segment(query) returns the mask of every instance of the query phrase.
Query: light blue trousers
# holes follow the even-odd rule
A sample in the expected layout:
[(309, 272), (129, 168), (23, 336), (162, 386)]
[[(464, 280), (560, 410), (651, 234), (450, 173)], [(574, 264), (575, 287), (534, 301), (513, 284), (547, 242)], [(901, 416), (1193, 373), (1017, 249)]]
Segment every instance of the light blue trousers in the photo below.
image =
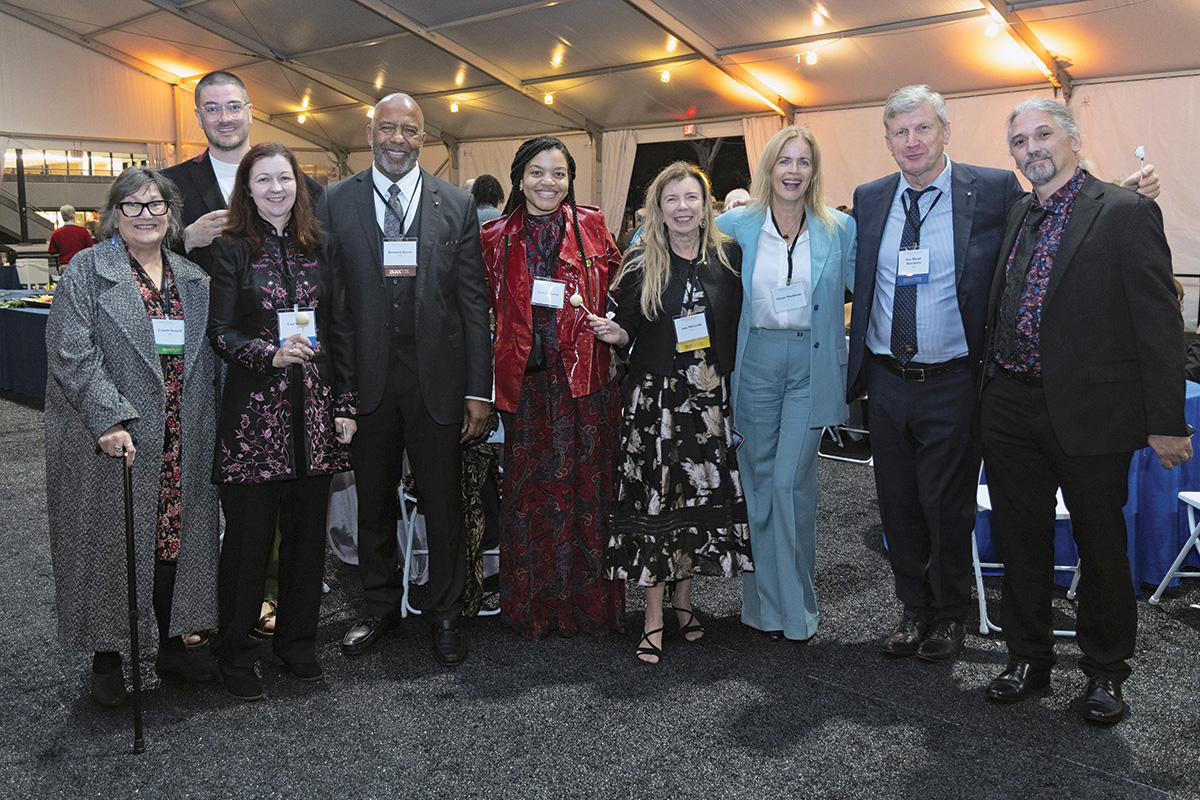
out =
[(817, 495), (817, 456), (822, 430), (809, 428), (812, 414), (810, 331), (751, 329), (745, 345), (736, 395), (733, 399), (736, 430), (745, 437), (737, 456), (748, 507), (750, 535), (755, 571), (743, 573), (742, 623), (762, 631), (782, 631), (788, 639), (807, 639), (815, 633), (819, 618), (813, 584), (815, 565), (815, 534)]

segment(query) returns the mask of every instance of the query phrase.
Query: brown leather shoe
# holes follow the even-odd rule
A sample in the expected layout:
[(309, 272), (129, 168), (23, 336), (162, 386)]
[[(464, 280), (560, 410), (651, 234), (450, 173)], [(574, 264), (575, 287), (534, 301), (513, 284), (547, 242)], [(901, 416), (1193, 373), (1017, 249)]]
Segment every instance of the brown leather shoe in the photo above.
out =
[(928, 624), (917, 619), (905, 616), (882, 646), (882, 652), (889, 657), (908, 657), (916, 654), (928, 628)]

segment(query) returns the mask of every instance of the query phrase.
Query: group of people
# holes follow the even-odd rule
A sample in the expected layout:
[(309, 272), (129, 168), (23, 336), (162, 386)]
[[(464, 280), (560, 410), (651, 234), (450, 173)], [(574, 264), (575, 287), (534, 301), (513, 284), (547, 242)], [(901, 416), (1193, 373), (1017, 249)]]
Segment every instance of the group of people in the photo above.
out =
[[(645, 586), (646, 614), (635, 658), (649, 665), (663, 660), (668, 611), (685, 644), (705, 635), (691, 592), (695, 574), (742, 575), (742, 621), (772, 641), (811, 639), (820, 622), (815, 592), (817, 453), (823, 429), (845, 421), (848, 402), (868, 394), (879, 503), (903, 615), (883, 653), (944, 662), (961, 652), (970, 602), (970, 538), (981, 449), (988, 457), (996, 530), (1006, 564), (1004, 629), (1013, 663), (988, 686), (989, 700), (1016, 701), (1050, 680), (1049, 552), (1055, 488), (1062, 486), (1081, 547), (1080, 625), (1086, 720), (1119, 722), (1135, 621), (1120, 505), (1131, 451), (1150, 442), (1167, 468), (1191, 457), (1183, 414), (1183, 356), (1165, 344), (1179, 331), (1162, 220), (1152, 200), (1097, 181), (1078, 166), (1079, 134), (1067, 107), (1049, 99), (1023, 102), (1009, 118), (1009, 149), (1036, 192), (1027, 200), (1011, 172), (953, 164), (943, 153), (951, 132), (942, 98), (923, 85), (895, 91), (884, 108), (885, 141), (901, 171), (858, 188), (851, 217), (826, 206), (820, 146), (807, 128), (787, 126), (766, 144), (747, 198), (717, 218), (708, 176), (682, 161), (664, 168), (647, 189), (642, 236), (622, 256), (598, 208), (575, 202), (575, 161), (560, 139), (536, 136), (516, 150), (504, 209), (478, 214), (504, 199), (495, 178), (475, 183), (475, 199), (417, 166), (426, 130), (419, 105), (403, 93), (381, 99), (366, 130), (373, 166), (321, 192), (281, 144), (249, 145), (250, 99), (237, 76), (218, 71), (196, 86), (196, 112), (210, 149), (163, 173), (135, 167), (114, 181), (102, 219), (102, 243), (76, 258), (60, 286), (48, 327), (47, 472), (60, 630), (65, 643), (94, 653), (92, 697), (109, 705), (125, 697), (119, 652), (129, 642), (120, 597), (119, 509), (110, 459), (152, 453), (159, 467), (138, 474), (135, 521), (142, 553), (154, 552), (153, 568), (137, 573), (159, 632), (159, 674), (192, 682), (220, 678), (229, 694), (249, 701), (263, 696), (252, 637), (278, 536), (278, 613), (271, 649), (294, 679), (321, 680), (315, 645), (330, 475), (355, 469), (363, 614), (341, 640), (346, 655), (367, 653), (400, 621), (403, 596), (396, 499), (406, 453), (428, 533), (431, 652), (450, 667), (469, 655), (462, 619), (465, 577), (463, 449), (487, 435), (493, 403), (504, 423), (500, 591), (502, 620), (525, 636), (605, 634), (623, 629), (626, 580)], [(1157, 195), (1152, 166), (1129, 177), (1127, 187)], [(855, 295), (848, 339), (842, 305), (848, 290)], [(226, 522), (218, 546), (218, 496)]]

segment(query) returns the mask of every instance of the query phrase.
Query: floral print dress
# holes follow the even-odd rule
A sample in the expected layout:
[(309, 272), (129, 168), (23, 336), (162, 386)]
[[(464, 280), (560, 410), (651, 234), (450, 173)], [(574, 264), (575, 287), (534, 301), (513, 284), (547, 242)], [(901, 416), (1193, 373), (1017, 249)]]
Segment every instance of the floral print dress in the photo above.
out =
[[(161, 459), (157, 530), (155, 552), (157, 561), (176, 562), (180, 544), (181, 418), (181, 405), (184, 370), (184, 355), (162, 354), (160, 358), (165, 388), (165, 427)], [(156, 287), (152, 279), (130, 253), (129, 258), (134, 278), (150, 319), (183, 319), (183, 308), (170, 268), (168, 258), (163, 256), (162, 287)]]
[[(633, 389), (623, 424), (624, 451), (618, 462), (618, 488), (606, 556), (609, 577), (636, 580), (642, 585), (688, 579), (697, 573), (731, 576), (742, 570), (752, 570), (746, 505), (734, 450), (729, 383), (708, 360), (708, 347), (675, 354), (675, 372), (669, 376), (646, 373)], [(692, 314), (704, 314), (705, 297), (701, 282), (692, 278), (687, 286)]]

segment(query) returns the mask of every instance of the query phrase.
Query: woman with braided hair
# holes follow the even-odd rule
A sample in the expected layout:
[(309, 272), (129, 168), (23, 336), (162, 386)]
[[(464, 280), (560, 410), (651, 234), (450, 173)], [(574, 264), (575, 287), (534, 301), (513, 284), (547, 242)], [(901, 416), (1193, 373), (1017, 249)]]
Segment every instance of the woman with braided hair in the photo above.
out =
[(516, 153), (511, 172), (512, 191), (502, 217), (484, 225), (482, 237), (490, 303), (495, 316), (495, 402), (504, 424), (500, 583), (502, 619), (528, 637), (542, 637), (553, 631), (566, 636), (582, 633), (601, 635), (620, 629), (624, 606), (624, 583), (605, 579), (603, 558), (612, 494), (619, 401), (610, 346), (596, 339), (587, 321), (589, 309), (604, 313), (608, 289), (621, 258), (598, 207), (577, 205), (574, 192), (575, 163), (562, 141), (544, 135), (525, 141)]

